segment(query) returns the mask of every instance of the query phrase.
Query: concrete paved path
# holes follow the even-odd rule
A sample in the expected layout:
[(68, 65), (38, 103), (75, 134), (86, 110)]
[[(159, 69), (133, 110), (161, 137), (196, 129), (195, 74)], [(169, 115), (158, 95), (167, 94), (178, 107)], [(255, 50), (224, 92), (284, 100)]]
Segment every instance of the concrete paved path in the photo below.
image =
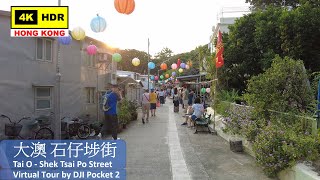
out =
[(140, 116), (137, 121), (131, 122), (125, 130), (118, 136), (127, 142), (127, 179), (130, 180), (187, 180), (191, 179), (196, 180), (207, 180), (211, 179), (224, 180), (261, 180), (268, 179), (263, 173), (261, 168), (257, 167), (253, 158), (245, 154), (237, 154), (230, 151), (228, 143), (221, 137), (209, 134), (193, 134), (194, 130), (180, 125), (183, 121), (181, 108), (179, 113), (174, 113), (172, 101), (168, 99), (165, 105), (157, 109), (156, 117), (151, 117), (149, 123), (142, 124)]

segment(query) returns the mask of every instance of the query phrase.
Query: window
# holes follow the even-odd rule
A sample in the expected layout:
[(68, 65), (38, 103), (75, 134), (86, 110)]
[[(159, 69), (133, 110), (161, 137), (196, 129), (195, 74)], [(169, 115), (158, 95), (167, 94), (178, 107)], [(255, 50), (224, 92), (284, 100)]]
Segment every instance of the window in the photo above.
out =
[(51, 109), (51, 108), (52, 102), (51, 104), (52, 98), (52, 92), (50, 87), (36, 87), (35, 90), (35, 106), (36, 110), (47, 109)]
[(86, 90), (86, 103), (93, 104), (95, 103), (95, 88), (93, 87), (87, 87)]
[(92, 67), (95, 68), (97, 63), (97, 60), (96, 55), (90, 55), (86, 54), (85, 56), (86, 60), (86, 64), (88, 67)]
[(52, 40), (43, 38), (37, 38), (36, 41), (36, 58), (37, 60), (46, 61), (52, 61)]

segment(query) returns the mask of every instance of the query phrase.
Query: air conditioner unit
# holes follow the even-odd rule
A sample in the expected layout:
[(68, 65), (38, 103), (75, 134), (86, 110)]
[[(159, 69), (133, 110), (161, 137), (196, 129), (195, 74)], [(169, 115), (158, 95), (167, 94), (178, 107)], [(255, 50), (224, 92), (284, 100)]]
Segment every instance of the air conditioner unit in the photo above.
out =
[(116, 84), (117, 82), (116, 74), (114, 73), (107, 73), (105, 79), (105, 84)]

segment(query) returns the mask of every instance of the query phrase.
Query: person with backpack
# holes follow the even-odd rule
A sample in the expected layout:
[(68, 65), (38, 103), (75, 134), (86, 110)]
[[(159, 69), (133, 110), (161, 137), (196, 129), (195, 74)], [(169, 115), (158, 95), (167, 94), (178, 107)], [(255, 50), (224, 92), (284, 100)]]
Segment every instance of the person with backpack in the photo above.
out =
[(117, 112), (117, 102), (121, 100), (122, 98), (121, 93), (119, 90), (117, 85), (112, 85), (112, 90), (107, 92), (104, 97), (103, 104), (103, 109), (105, 116), (105, 118), (103, 126), (99, 135), (100, 137), (105, 138), (107, 134), (107, 130), (110, 129), (111, 129), (112, 133), (112, 136), (114, 140), (117, 140), (118, 123)]
[(142, 110), (142, 123), (145, 124), (145, 115), (146, 117), (146, 122), (149, 122), (149, 118), (150, 102), (150, 96), (148, 90), (146, 89), (142, 96), (141, 104)]

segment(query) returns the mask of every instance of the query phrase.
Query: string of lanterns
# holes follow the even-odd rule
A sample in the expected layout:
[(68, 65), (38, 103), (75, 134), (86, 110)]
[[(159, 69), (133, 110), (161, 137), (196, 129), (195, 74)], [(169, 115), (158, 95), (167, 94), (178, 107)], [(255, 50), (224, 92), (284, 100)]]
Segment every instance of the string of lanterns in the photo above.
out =
[[(71, 32), (71, 36), (69, 35), (65, 37), (60, 37), (58, 38), (58, 42), (63, 45), (70, 45), (72, 41), (72, 38), (78, 41), (81, 41), (85, 39), (86, 35), (85, 31), (83, 28), (79, 27), (75, 27)], [(133, 0), (114, 0), (114, 6), (115, 8), (119, 13), (128, 15), (132, 13), (134, 11), (135, 7), (135, 1)], [(97, 14), (97, 16), (92, 19), (90, 23), (91, 30), (96, 33), (99, 33), (105, 31), (107, 26), (107, 23), (105, 19)], [(91, 43), (87, 46), (86, 50), (88, 55), (94, 55), (97, 53), (98, 49), (96, 46)], [(118, 62), (119, 62), (123, 59), (119, 53), (116, 53), (112, 55), (112, 60)], [(140, 64), (140, 60), (137, 58), (133, 58), (132, 62), (134, 66), (138, 66)]]
[[(135, 0), (114, 0), (114, 6), (118, 13), (130, 15), (134, 11), (135, 7)], [(80, 27), (75, 27), (71, 32), (71, 36), (64, 37), (60, 37), (58, 40), (59, 43), (63, 45), (68, 45), (72, 43), (72, 38), (79, 41), (84, 40), (86, 36), (85, 30)], [(91, 30), (96, 33), (104, 32), (107, 28), (107, 24), (106, 19), (102, 17), (98, 14), (91, 20), (90, 24)], [(181, 73), (186, 69), (190, 69), (193, 63), (189, 60), (187, 64), (182, 62), (178, 59), (177, 63), (173, 63), (170, 67), (174, 70), (178, 69), (178, 72)], [(98, 49), (94, 44), (90, 43), (86, 49), (88, 55), (94, 55), (97, 53)], [(160, 78), (161, 80), (166, 79), (170, 81), (175, 79), (176, 73), (172, 71), (171, 78), (169, 74), (161, 75)], [(112, 56), (112, 61), (119, 62), (123, 59), (119, 53), (114, 53)], [(132, 66), (139, 66), (141, 61), (137, 58), (132, 58)], [(148, 62), (148, 69), (155, 69), (156, 66), (154, 62)], [(161, 70), (166, 70), (169, 68), (165, 62), (160, 65)], [(151, 80), (159, 80), (159, 76), (151, 76)]]

